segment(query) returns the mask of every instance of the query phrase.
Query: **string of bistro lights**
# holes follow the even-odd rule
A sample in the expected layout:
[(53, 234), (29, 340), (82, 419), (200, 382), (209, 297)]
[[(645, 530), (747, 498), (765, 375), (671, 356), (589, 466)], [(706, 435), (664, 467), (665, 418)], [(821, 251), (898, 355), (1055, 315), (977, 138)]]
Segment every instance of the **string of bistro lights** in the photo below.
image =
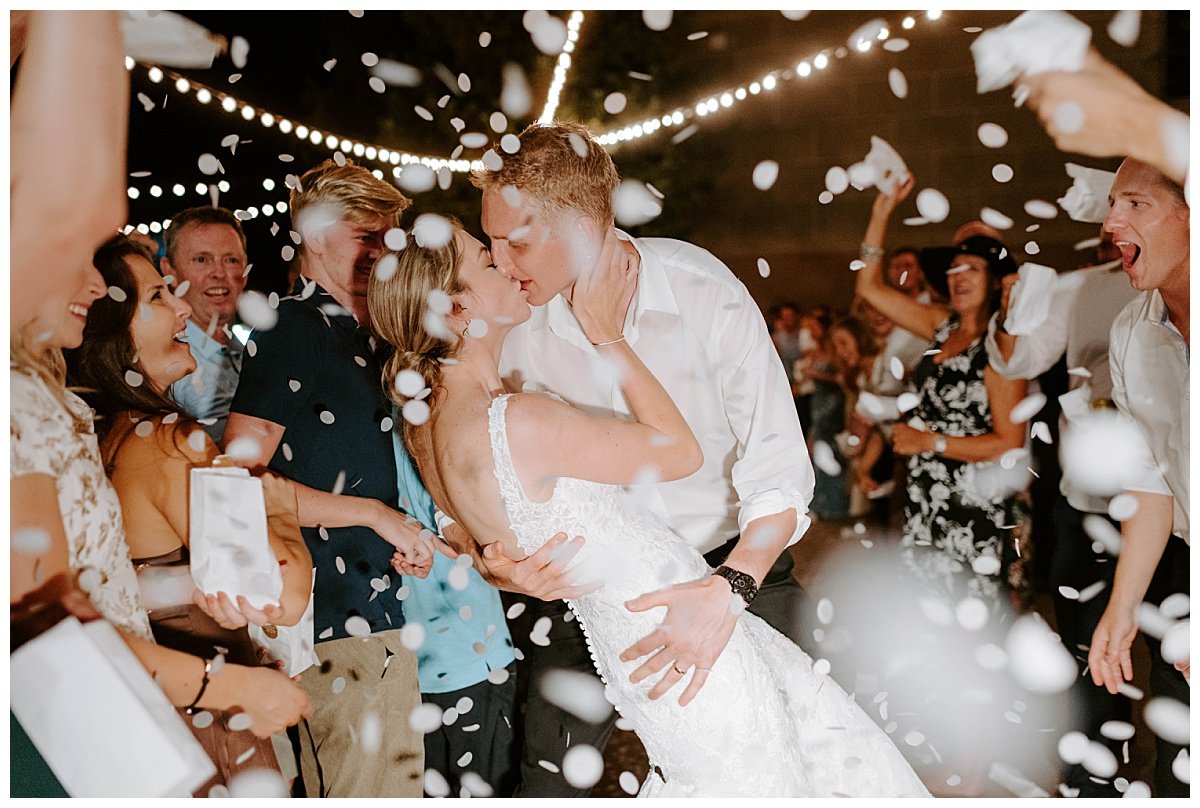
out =
[[(229, 114), (237, 113), (247, 122), (257, 120), (266, 128), (276, 127), (283, 134), (291, 134), (314, 145), (324, 145), (333, 151), (389, 166), (394, 177), (399, 177), (403, 166), (418, 162), (436, 171), (444, 169), (454, 173), (466, 173), (481, 162), (457, 159), (461, 145), (451, 158), (415, 154), (406, 150), (366, 143), (281, 116), (242, 101), (231, 95), (155, 65), (143, 65), (151, 82), (171, 81), (178, 93), (193, 94), (202, 105), (214, 102)], [(598, 135), (597, 142), (609, 147), (648, 136), (663, 129), (690, 124), (758, 95), (775, 90), (781, 81), (802, 80), (816, 72), (826, 70), (834, 60), (848, 56), (852, 48), (834, 45), (802, 59), (793, 66), (772, 70), (759, 79), (724, 91), (707, 95), (691, 105)], [(567, 37), (557, 59), (553, 78), (539, 122), (553, 120), (572, 60), (584, 16), (583, 11), (573, 11), (567, 23)], [(287, 202), (277, 201), (235, 211), (241, 219), (251, 219), (286, 212)], [(883, 22), (873, 34), (854, 43), (853, 49), (863, 53), (891, 36), (891, 29)], [(126, 226), (125, 232), (158, 233), (170, 225), (168, 220)], [(913, 29), (919, 23), (916, 14), (903, 17), (900, 27), (905, 31)], [(213, 187), (200, 182), (193, 188), (198, 195), (212, 194)], [(928, 10), (923, 16), (930, 21), (938, 21), (942, 15), (940, 10)], [(182, 197), (188, 192), (184, 185), (175, 183), (171, 192)], [(152, 185), (148, 192), (157, 198), (166, 192), (159, 185)], [(268, 178), (261, 181), (266, 191), (276, 190), (275, 180)], [(127, 190), (130, 199), (137, 199), (142, 192), (131, 185)], [(222, 192), (229, 190), (228, 182), (222, 180), (214, 185)], [(140, 64), (127, 56), (126, 67), (131, 71)], [(383, 180), (383, 171), (376, 169), (371, 173)]]

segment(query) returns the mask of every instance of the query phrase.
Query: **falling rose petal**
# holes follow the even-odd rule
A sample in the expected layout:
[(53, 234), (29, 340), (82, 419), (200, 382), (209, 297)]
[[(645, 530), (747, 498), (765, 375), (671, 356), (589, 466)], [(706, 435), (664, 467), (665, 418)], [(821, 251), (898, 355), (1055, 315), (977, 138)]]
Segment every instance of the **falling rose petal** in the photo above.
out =
[(984, 207), (980, 213), (980, 219), (985, 223), (999, 230), (1003, 230), (1010, 229), (1013, 225), (1013, 220), (1002, 213), (990, 207)]
[(918, 211), (924, 219), (930, 222), (937, 223), (945, 220), (949, 214), (950, 208), (949, 202), (941, 192), (931, 188), (926, 188), (918, 193), (915, 201)]
[(425, 794), (434, 798), (445, 798), (450, 796), (451, 792), (450, 787), (443, 774), (437, 770), (431, 768), (424, 771), (423, 786)]
[(136, 97), (139, 102), (143, 105), (144, 111), (149, 112), (155, 110), (155, 103), (148, 96), (143, 93), (139, 92)]
[(331, 72), (337, 64), (337, 58), (332, 58), (323, 63), (323, 67), (327, 72)]
[(820, 622), (827, 625), (832, 622), (834, 614), (834, 608), (832, 602), (827, 598), (823, 598), (818, 602), (817, 609), (817, 617)]
[(395, 384), (395, 388), (401, 395), (411, 398), (416, 396), (425, 386), (425, 382), (422, 376), (413, 370), (406, 369), (401, 371), (396, 375)]
[(406, 87), (416, 87), (422, 82), (422, 74), (420, 70), (410, 65), (390, 59), (379, 59), (375, 65), (370, 67), (373, 76), (391, 86)]
[[(1190, 757), (1188, 749), (1182, 749), (1176, 757), (1172, 764), (1172, 773), (1179, 781), (1185, 784), (1190, 784)], [(1145, 796), (1149, 797), (1150, 795), (1148, 787), (1146, 787)]]
[(485, 31), (480, 33), (478, 40), (479, 47), (485, 48), (489, 46), (492, 40), (492, 36), (489, 32)]
[(493, 149), (489, 148), (482, 156), (481, 161), (486, 169), (490, 171), (497, 172), (501, 170), (503, 166), (503, 160), (497, 152)]
[(1101, 496), (1113, 496), (1123, 490), (1130, 481), (1130, 471), (1149, 459), (1145, 443), (1137, 426), (1114, 413), (1095, 412), (1073, 422), (1062, 436), (1062, 464), (1064, 475), (1073, 484), (1085, 491)]
[(428, 166), (421, 163), (410, 163), (401, 169), (400, 174), (397, 181), (401, 188), (410, 193), (423, 193), (432, 189), (436, 182), (436, 176), (434, 170)]
[(1009, 165), (1001, 163), (992, 167), (992, 176), (997, 182), (1006, 183), (1012, 180), (1014, 175), (1014, 171)]
[(1080, 603), (1085, 603), (1089, 601), (1105, 589), (1107, 584), (1103, 579), (1095, 582), (1079, 592), (1078, 599)]
[(908, 91), (908, 84), (905, 74), (897, 68), (891, 68), (888, 73), (888, 83), (892, 93), (898, 98), (902, 99), (906, 98)]
[(770, 274), (770, 266), (766, 259), (760, 257), (757, 260), (757, 266), (760, 276), (766, 279)]
[(920, 401), (919, 397), (915, 394), (910, 392), (906, 392), (897, 397), (897, 408), (902, 413), (915, 409), (919, 405)]
[(235, 36), (230, 43), (230, 54), (231, 60), (235, 67), (241, 69), (246, 66), (250, 46), (247, 40), (240, 36)]
[(986, 624), (988, 616), (988, 607), (981, 599), (973, 597), (967, 597), (956, 606), (955, 613), (958, 623), (964, 628), (970, 631), (976, 631), (982, 628)]
[(1176, 619), (1181, 618), (1190, 614), (1190, 599), (1187, 593), (1178, 592), (1170, 595), (1159, 604), (1159, 610), (1163, 616), (1169, 619)]
[(1082, 766), (1092, 775), (1102, 778), (1111, 778), (1118, 771), (1118, 762), (1112, 751), (1102, 743), (1090, 741), (1081, 762)]
[(807, 10), (781, 10), (781, 14), (787, 19), (791, 21), (800, 21), (807, 17), (811, 12)]
[(845, 169), (837, 166), (834, 166), (828, 170), (825, 176), (825, 186), (827, 190), (836, 195), (844, 192), (849, 186), (849, 176)]
[(130, 369), (125, 371), (124, 378), (127, 385), (133, 388), (140, 387), (144, 381), (143, 375), (135, 370)]
[(254, 329), (265, 331), (274, 328), (278, 321), (278, 311), (270, 306), (268, 298), (260, 292), (248, 290), (237, 298), (237, 308), (240, 319), (247, 325)]
[(479, 798), (488, 798), (493, 796), (494, 792), (492, 788), (483, 778), (483, 777), (472, 771), (465, 771), (460, 778), (460, 784), (470, 797)]
[(1045, 422), (1039, 421), (1032, 424), (1031, 429), (1031, 436), (1047, 444), (1052, 444), (1053, 440), (1048, 426)]
[(709, 35), (709, 31), (698, 31), (687, 35), (686, 39), (689, 41), (698, 41), (705, 38)]
[(213, 175), (217, 173), (220, 168), (219, 160), (213, 155), (209, 153), (204, 153), (198, 159), (198, 167), (201, 172), (206, 175)]
[(553, 669), (545, 674), (540, 681), (541, 694), (550, 703), (586, 722), (593, 724), (600, 724), (608, 719), (613, 709), (605, 695), (604, 686), (594, 674), (562, 669)]
[(616, 115), (625, 110), (627, 103), (626, 96), (620, 92), (614, 92), (607, 95), (603, 102), (603, 106), (606, 112), (611, 115)]
[(478, 132), (468, 132), (461, 135), (460, 140), (461, 144), (466, 148), (475, 149), (483, 148), (489, 144), (489, 138), (486, 134)]
[(824, 441), (819, 440), (814, 443), (812, 460), (822, 472), (831, 477), (835, 477), (841, 474), (842, 468), (838, 462), (834, 453), (829, 444)]
[(532, 42), (538, 50), (547, 55), (557, 56), (567, 41), (567, 26), (560, 18), (548, 14), (537, 22), (531, 31)]
[(661, 214), (663, 209), (661, 201), (651, 193), (644, 182), (628, 179), (622, 181), (613, 195), (613, 211), (617, 222), (623, 226), (632, 227), (647, 223)]
[(192, 725), (198, 729), (205, 729), (213, 724), (215, 717), (211, 712), (206, 710), (196, 713), (192, 718)]
[(1099, 732), (1104, 737), (1112, 740), (1123, 741), (1132, 738), (1135, 732), (1135, 727), (1130, 722), (1115, 720), (1110, 720), (1103, 723), (1100, 728)]
[(905, 367), (899, 357), (894, 356), (890, 358), (889, 367), (889, 371), (894, 378), (898, 380), (903, 380), (905, 373)]
[(1138, 502), (1136, 498), (1130, 494), (1120, 493), (1109, 502), (1108, 511), (1110, 517), (1119, 522), (1129, 521), (1138, 510)]
[(252, 724), (252, 718), (245, 712), (232, 715), (227, 721), (227, 725), (230, 730), (236, 732), (248, 730)]
[(502, 72), (502, 89), (500, 97), (500, 107), (510, 119), (516, 119), (523, 118), (532, 108), (532, 94), (525, 73), (521, 67), (515, 63), (510, 62), (506, 64)]
[(284, 262), (289, 262), (295, 257), (295, 249), (290, 245), (284, 245), (281, 249), (281, 257)]
[(422, 401), (414, 399), (406, 402), (402, 408), (402, 415), (407, 422), (416, 426), (420, 426), (428, 421), (430, 413), (429, 405)]
[(904, 742), (910, 746), (916, 747), (925, 742), (925, 736), (919, 731), (914, 730), (907, 733), (904, 737)]
[(752, 181), (755, 188), (762, 191), (769, 190), (777, 180), (779, 171), (779, 165), (776, 161), (770, 160), (765, 160), (758, 163), (753, 170)]
[(326, 425), (332, 425), (336, 419), (334, 414), (327, 410), (322, 410), (319, 415), (319, 419)]
[(1052, 115), (1053, 125), (1064, 134), (1072, 134), (1081, 130), (1085, 122), (1085, 114), (1083, 108), (1079, 103), (1072, 100), (1060, 102), (1054, 109)]
[(377, 76), (373, 76), (369, 78), (368, 83), (371, 89), (375, 92), (381, 94), (386, 91), (386, 84), (382, 79)]
[(362, 10), (349, 10), (349, 14), (357, 19), (363, 18), (365, 12)]
[(489, 126), (493, 132), (498, 134), (506, 131), (508, 127), (508, 121), (506, 116), (501, 112), (497, 111), (492, 113), (489, 117)]
[[(228, 785), (230, 798), (285, 798), (290, 796), (289, 789), (282, 776), (279, 772), (263, 768), (249, 768), (241, 771), (232, 778)], [(251, 746), (246, 755), (247, 760), (256, 750)], [(240, 765), (246, 762), (240, 758), (236, 761)]]
[(988, 122), (983, 124), (978, 128), (977, 133), (978, 138), (983, 145), (988, 148), (996, 149), (1004, 147), (1008, 142), (1008, 134), (1006, 130), (997, 124)]
[(33, 555), (38, 555), (49, 550), (51, 545), (49, 536), (46, 531), (35, 528), (17, 528), (12, 531), (10, 541), (10, 549), (15, 552)]
[(1161, 655), (1166, 662), (1173, 664), (1188, 661), (1190, 657), (1190, 620), (1183, 620), (1176, 623), (1167, 629), (1163, 636), (1161, 646)]
[(426, 249), (439, 249), (446, 246), (453, 237), (453, 226), (446, 218), (436, 214), (426, 213), (417, 217), (411, 229), (411, 234), (419, 246)]
[(1063, 646), (1061, 642), (1037, 615), (1027, 615), (1017, 619), (1009, 631), (1006, 641), (1010, 669), (1019, 683), (1029, 690), (1038, 693), (1055, 693), (1065, 691), (1076, 679), (1078, 671), (1073, 657)]
[(1040, 199), (1028, 200), (1024, 205), (1024, 209), (1027, 214), (1036, 218), (1045, 219), (1053, 219), (1057, 217), (1058, 210), (1055, 205)]
[(248, 461), (258, 459), (262, 452), (262, 447), (258, 440), (248, 435), (243, 435), (230, 441), (225, 448), (225, 454), (237, 461)]
[(1113, 41), (1125, 47), (1132, 47), (1136, 42), (1139, 36), (1140, 30), (1141, 12), (1136, 10), (1122, 10), (1116, 13), (1107, 27), (1107, 33)]
[(1025, 252), (1029, 255), (1036, 255), (1040, 253), (1040, 245), (1035, 241), (1029, 241), (1024, 246)]
[(1064, 598), (1068, 600), (1078, 600), (1079, 596), (1079, 592), (1072, 587), (1063, 585), (1058, 587), (1059, 594)]
[(603, 755), (595, 748), (586, 744), (578, 744), (569, 748), (563, 758), (562, 774), (569, 784), (578, 789), (589, 789), (598, 782), (603, 772), (604, 766)]
[(1011, 412), (1010, 419), (1013, 423), (1023, 423), (1027, 421), (1039, 412), (1045, 405), (1047, 401), (1046, 396), (1040, 393), (1033, 393), (1014, 406)]
[(627, 795), (634, 796), (640, 791), (640, 783), (636, 776), (631, 771), (623, 771), (618, 778), (618, 785)]
[(909, 41), (904, 38), (899, 37), (895, 38), (892, 38), (884, 42), (883, 49), (888, 51), (897, 53), (906, 50), (909, 46)]
[(851, 185), (857, 189), (860, 190), (875, 184), (878, 174), (877, 169), (871, 164), (864, 162), (857, 162), (849, 167), (847, 171)]
[(643, 10), (642, 13), (643, 22), (648, 28), (654, 31), (663, 31), (670, 27), (673, 15), (673, 11), (656, 9), (657, 10)]

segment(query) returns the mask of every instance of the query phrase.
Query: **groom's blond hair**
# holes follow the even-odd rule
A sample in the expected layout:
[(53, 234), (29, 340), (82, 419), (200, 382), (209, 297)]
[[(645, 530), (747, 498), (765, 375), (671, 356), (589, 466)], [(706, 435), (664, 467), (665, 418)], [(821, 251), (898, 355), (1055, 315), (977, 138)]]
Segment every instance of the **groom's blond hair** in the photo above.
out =
[(556, 121), (548, 124), (534, 123), (519, 135), (519, 149), (513, 155), (498, 147), (495, 151), (502, 161), (500, 169), (477, 168), (471, 172), (471, 182), (483, 192), (493, 187), (511, 186), (533, 201), (542, 214), (543, 221), (551, 221), (566, 207), (592, 217), (603, 228), (613, 223), (612, 197), (619, 183), (619, 176), (611, 157), (583, 125), (574, 122)]

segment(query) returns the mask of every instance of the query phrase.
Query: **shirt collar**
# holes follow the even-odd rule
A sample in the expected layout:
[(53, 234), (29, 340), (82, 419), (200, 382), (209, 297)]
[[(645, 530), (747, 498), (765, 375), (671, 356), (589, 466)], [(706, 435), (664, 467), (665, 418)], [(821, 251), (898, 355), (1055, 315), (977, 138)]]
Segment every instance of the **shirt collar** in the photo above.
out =
[(355, 328), (359, 328), (359, 324), (351, 312), (346, 309), (327, 291), (315, 281), (299, 276), (292, 288), (289, 297), (319, 309), (322, 313), (332, 321)]
[(239, 347), (231, 349), (236, 352), (241, 345), (234, 338), (230, 337), (230, 345), (223, 345), (209, 335), (206, 330), (193, 320), (188, 318), (185, 325), (185, 331), (190, 349), (196, 354), (204, 358), (210, 358), (225, 352), (230, 352), (231, 348), (236, 342)]
[(1153, 326), (1164, 329), (1176, 339), (1183, 344), (1186, 357), (1190, 365), (1190, 347), (1184, 339), (1182, 334), (1170, 319), (1168, 309), (1158, 289), (1151, 290), (1147, 308), (1147, 321)]
[[(679, 308), (661, 259), (654, 251), (645, 249), (637, 240), (624, 231), (616, 229), (618, 238), (631, 244), (639, 256), (639, 274), (637, 287), (623, 333), (632, 342), (636, 341), (638, 334), (638, 324), (643, 314), (652, 311), (675, 316), (679, 316)], [(564, 296), (559, 294), (545, 305), (546, 312), (545, 323), (555, 335), (582, 347), (590, 346)]]

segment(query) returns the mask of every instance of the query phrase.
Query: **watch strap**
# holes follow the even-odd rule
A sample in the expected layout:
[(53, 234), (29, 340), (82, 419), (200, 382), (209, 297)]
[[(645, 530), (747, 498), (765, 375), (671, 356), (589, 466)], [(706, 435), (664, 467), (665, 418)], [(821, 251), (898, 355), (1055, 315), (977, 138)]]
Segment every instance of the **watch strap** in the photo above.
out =
[(758, 586), (754, 578), (749, 574), (722, 564), (712, 574), (722, 577), (729, 582), (733, 592), (741, 597), (748, 608), (758, 593)]

